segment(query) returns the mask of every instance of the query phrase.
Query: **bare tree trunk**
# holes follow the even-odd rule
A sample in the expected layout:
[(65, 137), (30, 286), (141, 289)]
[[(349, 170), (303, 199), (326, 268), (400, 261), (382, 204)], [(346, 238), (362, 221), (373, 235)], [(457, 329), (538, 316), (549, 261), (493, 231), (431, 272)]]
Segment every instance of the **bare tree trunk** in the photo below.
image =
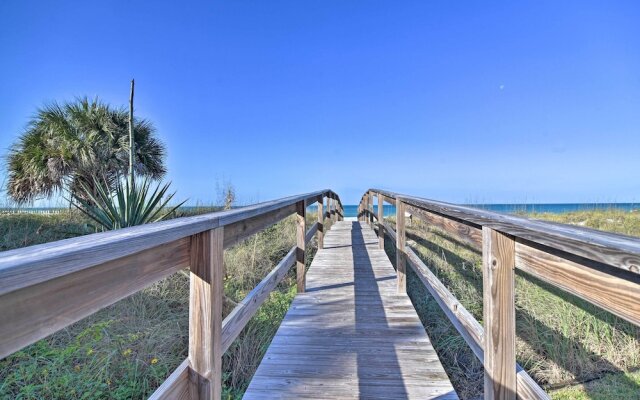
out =
[(129, 153), (129, 172), (128, 176), (129, 182), (129, 187), (132, 188), (133, 187), (134, 173), (134, 162), (135, 146), (133, 126), (133, 111), (134, 89), (134, 79), (132, 79), (131, 82), (130, 96), (129, 107), (129, 142), (130, 146)]

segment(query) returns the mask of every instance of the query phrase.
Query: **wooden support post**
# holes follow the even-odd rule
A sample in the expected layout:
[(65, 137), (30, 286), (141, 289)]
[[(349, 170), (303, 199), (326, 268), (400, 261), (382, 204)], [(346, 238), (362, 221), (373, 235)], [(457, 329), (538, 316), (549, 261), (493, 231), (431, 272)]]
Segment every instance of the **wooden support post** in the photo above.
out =
[(297, 264), (296, 270), (297, 274), (297, 293), (305, 293), (306, 283), (305, 246), (306, 224), (306, 214), (305, 201), (301, 201), (296, 204), (297, 218), (297, 232), (296, 236), (297, 242), (296, 258)]
[(405, 249), (406, 243), (405, 220), (405, 204), (398, 198), (396, 201), (396, 257), (397, 279), (397, 287), (398, 293), (406, 293), (406, 258)]
[(515, 257), (515, 240), (509, 236), (489, 228), (483, 226), (483, 286), (484, 340), (484, 396), (485, 400), (493, 399), (506, 400), (516, 400), (515, 323), (515, 300), (514, 279)]
[(372, 193), (368, 191), (367, 196), (367, 202), (368, 218), (370, 227), (373, 228), (373, 206)]
[(190, 370), (189, 375), (190, 392), (193, 399), (216, 400), (221, 399), (222, 359), (221, 342), (223, 291), (223, 255), (224, 227), (214, 229), (191, 236), (190, 257), (190, 297), (189, 320), (189, 346), (188, 353)]
[(379, 243), (379, 247), (384, 250), (385, 233), (384, 230), (384, 223), (383, 216), (384, 218), (383, 208), (384, 200), (382, 196), (378, 193), (377, 197), (378, 201), (378, 210), (377, 214), (378, 218), (378, 229)]
[(324, 246), (324, 197), (321, 197), (318, 202), (317, 217), (318, 226), (317, 235), (318, 249), (322, 249)]

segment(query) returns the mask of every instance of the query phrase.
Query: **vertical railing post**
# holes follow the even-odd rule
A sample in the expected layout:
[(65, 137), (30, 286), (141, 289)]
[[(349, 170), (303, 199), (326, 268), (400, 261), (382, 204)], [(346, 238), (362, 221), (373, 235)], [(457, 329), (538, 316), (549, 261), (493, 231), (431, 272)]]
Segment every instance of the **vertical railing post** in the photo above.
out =
[(515, 300), (514, 279), (515, 257), (515, 242), (513, 238), (487, 227), (483, 227), (483, 303), (484, 325), (484, 399), (516, 400), (516, 394), (515, 324)]
[(378, 214), (377, 212), (378, 220), (378, 227), (379, 243), (379, 247), (384, 250), (385, 233), (384, 229), (383, 220), (384, 215), (383, 212), (383, 208), (384, 198), (379, 192), (377, 195), (378, 203)]
[(324, 194), (319, 197), (317, 212), (317, 218), (318, 226), (317, 235), (318, 249), (322, 249), (324, 246)]
[(221, 396), (222, 362), (221, 342), (222, 320), (223, 280), (224, 228), (220, 227), (191, 236), (190, 255), (190, 293), (189, 316), (189, 346), (188, 353), (190, 368), (190, 392), (193, 398), (211, 400), (219, 400)]
[(297, 293), (304, 293), (306, 288), (306, 280), (305, 273), (306, 275), (305, 252), (306, 218), (306, 205), (304, 200), (303, 200), (296, 203), (297, 220), (297, 231), (296, 236), (297, 246), (296, 257), (297, 265), (296, 269), (297, 277)]
[(374, 212), (373, 197), (373, 193), (371, 192), (369, 192), (369, 201), (370, 215), (369, 220), (370, 218), (370, 225), (372, 228), (373, 230), (374, 226)]
[(406, 243), (405, 220), (405, 206), (399, 197), (396, 200), (396, 257), (397, 279), (397, 287), (398, 293), (406, 293), (406, 258), (405, 249)]

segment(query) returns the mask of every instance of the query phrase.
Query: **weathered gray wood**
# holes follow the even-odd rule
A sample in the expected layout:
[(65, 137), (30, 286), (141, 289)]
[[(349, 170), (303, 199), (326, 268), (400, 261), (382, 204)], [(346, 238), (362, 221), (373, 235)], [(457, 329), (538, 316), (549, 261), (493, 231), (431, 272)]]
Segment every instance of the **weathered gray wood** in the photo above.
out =
[(386, 191), (371, 189), (371, 190), (393, 198), (400, 198), (409, 205), (414, 206), (478, 226), (488, 227), (511, 235), (515, 237), (619, 268), (640, 275), (640, 238), (601, 231), (588, 228), (536, 220), (488, 211), (471, 207), (463, 206), (411, 196), (402, 195)]
[(385, 233), (384, 232), (384, 201), (382, 196), (378, 194), (377, 196), (378, 202), (378, 210), (377, 221), (378, 227), (379, 247), (384, 250)]
[(396, 205), (396, 258), (397, 280), (397, 288), (399, 293), (406, 293), (406, 256), (405, 252), (406, 242), (405, 217), (405, 207), (403, 201), (398, 201)]
[[(428, 268), (411, 248), (407, 247), (405, 251), (410, 265), (452, 323), (470, 347), (480, 362), (484, 363), (484, 328), (449, 291)], [(549, 396), (543, 390), (520, 365), (516, 364), (517, 382), (517, 395), (519, 399), (535, 399), (548, 400)], [(389, 224), (385, 224), (386, 231), (395, 243), (396, 237), (395, 232)]]
[(313, 237), (317, 232), (319, 228), (319, 226), (318, 222), (315, 222), (307, 231), (305, 235), (305, 243), (307, 244), (311, 241)]
[(515, 253), (515, 242), (513, 238), (487, 227), (483, 227), (483, 311), (485, 328), (484, 343), (485, 354), (484, 359), (485, 372), (484, 377), (484, 400), (516, 400), (516, 392), (515, 325), (515, 289), (514, 285)]
[(515, 264), (517, 268), (598, 306), (640, 327), (640, 276), (630, 273), (617, 270), (612, 267), (594, 262), (587, 262), (583, 259), (577, 259), (576, 262), (554, 254), (552, 249), (539, 248), (534, 244), (520, 240), (516, 240), (516, 257)]
[(297, 247), (293, 247), (278, 265), (241, 301), (224, 320), (222, 324), (222, 342), (221, 349), (222, 353), (226, 352), (231, 344), (235, 340), (247, 323), (253, 316), (260, 306), (268, 297), (271, 292), (286, 275), (289, 270), (296, 262), (296, 253)]
[(260, 216), (309, 198), (314, 198), (330, 191), (324, 190), (262, 203), (238, 209), (170, 220), (107, 232), (93, 234), (4, 252), (0, 252), (0, 295), (22, 288), (34, 285), (143, 251), (221, 226), (230, 225), (240, 221)]
[(456, 238), (476, 249), (481, 252), (482, 246), (482, 232), (481, 228), (473, 224), (466, 224), (450, 218), (444, 217), (429, 211), (410, 205), (406, 205), (406, 210), (412, 215), (423, 221), (428, 225), (434, 226), (452, 235)]
[(189, 266), (189, 238), (185, 238), (115, 260), (110, 261), (96, 267), (79, 270), (61, 277), (43, 282), (36, 285), (15, 290), (0, 296), (0, 358), (4, 357), (138, 291), (153, 283)]
[(224, 247), (227, 248), (271, 226), (292, 214), (296, 212), (296, 204), (292, 204), (269, 212), (258, 216), (246, 219), (227, 225), (224, 230), (225, 235), (224, 240)]
[(297, 295), (253, 378), (245, 395), (244, 400), (283, 398), (322, 399), (332, 398), (425, 399), (457, 399), (456, 395), (436, 355), (408, 296), (396, 294), (396, 275), (384, 251), (379, 248), (376, 234), (362, 222), (336, 222), (325, 236), (325, 248), (318, 250), (307, 274), (307, 292)]
[(318, 249), (322, 249), (324, 245), (324, 199), (320, 199), (318, 203), (318, 210), (317, 221), (318, 225), (317, 234)]
[(189, 391), (192, 398), (204, 400), (217, 400), (221, 399), (222, 355), (221, 339), (222, 329), (223, 274), (224, 228), (220, 227), (210, 231), (200, 233), (192, 237), (191, 242), (190, 304), (189, 309), (189, 378), (190, 384)]
[(189, 391), (189, 360), (185, 359), (174, 371), (149, 398), (148, 400), (189, 400), (191, 399)]
[(296, 255), (296, 262), (297, 266), (296, 269), (297, 289), (298, 293), (302, 293), (305, 291), (306, 281), (305, 273), (306, 274), (305, 256), (306, 242), (306, 208), (304, 202), (299, 202), (296, 206), (297, 210), (296, 233), (297, 246)]

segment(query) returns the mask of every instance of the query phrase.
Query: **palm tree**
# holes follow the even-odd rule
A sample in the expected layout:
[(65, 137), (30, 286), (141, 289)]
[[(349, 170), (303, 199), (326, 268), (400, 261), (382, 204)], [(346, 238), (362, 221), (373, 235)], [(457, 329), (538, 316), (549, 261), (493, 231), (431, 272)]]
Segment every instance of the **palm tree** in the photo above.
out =
[[(52, 103), (38, 110), (17, 142), (10, 148), (8, 156), (8, 176), (7, 191), (13, 200), (19, 203), (28, 202), (40, 197), (49, 197), (66, 189), (74, 196), (89, 199), (96, 195), (95, 177), (99, 177), (108, 182), (115, 182), (119, 176), (128, 174), (129, 158), (128, 114), (125, 108), (113, 108), (97, 99), (91, 101), (85, 97), (63, 104)], [(155, 127), (147, 120), (134, 120), (135, 146), (134, 169), (136, 174), (156, 179), (162, 178), (166, 171), (164, 164), (165, 148), (155, 135)]]

